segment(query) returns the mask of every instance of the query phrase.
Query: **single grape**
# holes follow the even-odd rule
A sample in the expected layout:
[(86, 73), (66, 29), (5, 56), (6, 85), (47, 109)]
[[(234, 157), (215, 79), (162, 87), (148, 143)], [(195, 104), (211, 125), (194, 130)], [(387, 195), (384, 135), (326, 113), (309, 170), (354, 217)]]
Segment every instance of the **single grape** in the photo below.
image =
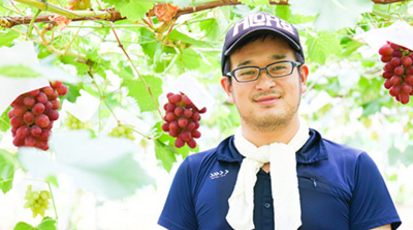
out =
[(401, 63), (401, 58), (397, 57), (393, 57), (391, 60), (391, 64), (394, 66), (399, 66)]
[(176, 107), (175, 105), (171, 103), (166, 103), (164, 107), (165, 111), (169, 112), (173, 112)]
[(25, 146), (34, 147), (36, 146), (36, 141), (35, 137), (31, 136), (27, 136), (25, 139)]
[(19, 127), (24, 124), (23, 118), (19, 116), (15, 116), (10, 119), (10, 124), (15, 127)]
[(184, 142), (185, 140), (185, 142), (190, 140), (192, 137), (192, 135), (190, 131), (186, 129), (182, 130), (180, 135), (179, 135)]
[(50, 121), (49, 117), (48, 116), (44, 114), (41, 114), (35, 118), (35, 124), (40, 127), (43, 128), (49, 125)]
[(182, 117), (178, 119), (178, 123), (179, 127), (184, 128), (186, 127), (188, 123), (188, 119), (184, 117)]
[(169, 123), (169, 131), (173, 131), (174, 132), (179, 130), (179, 126), (177, 121), (173, 121)]
[(169, 130), (169, 135), (172, 137), (178, 137), (179, 133), (178, 129), (177, 131), (175, 131)]
[(39, 126), (33, 125), (31, 128), (31, 132), (32, 136), (37, 137), (38, 137), (42, 134), (42, 130)]
[(45, 105), (42, 103), (37, 103), (33, 106), (32, 110), (33, 114), (37, 115), (42, 114), (45, 110)]
[(383, 72), (382, 77), (383, 75), (383, 78), (387, 79), (391, 78), (394, 74), (393, 72)]
[(188, 109), (185, 109), (184, 114), (185, 117), (187, 118), (191, 118), (192, 114), (193, 114), (192, 110)]
[(184, 108), (180, 107), (176, 107), (174, 110), (174, 114), (177, 116), (181, 116), (184, 112)]
[(42, 129), (42, 133), (39, 138), (43, 140), (48, 140), (49, 136), (50, 138), (51, 132), (51, 131), (47, 129)]
[(201, 118), (199, 114), (199, 112), (195, 111), (194, 113), (193, 111), (192, 119), (196, 121), (200, 120)]
[(23, 115), (23, 119), (26, 124), (29, 125), (33, 124), (35, 117), (33, 113), (29, 111), (28, 111)]
[(413, 86), (413, 75), (406, 75), (404, 78), (405, 82), (412, 86)]
[(379, 50), (379, 54), (383, 56), (390, 56), (392, 51), (392, 49), (390, 45), (386, 44), (382, 46)]
[(51, 101), (46, 101), (48, 102), (44, 103), (45, 107), (45, 112), (44, 110), (45, 113), (53, 109), (53, 105)]
[(394, 69), (394, 73), (400, 76), (404, 74), (404, 68), (402, 66), (398, 66)]
[(397, 97), (395, 96), (399, 95), (401, 88), (400, 86), (392, 86), (389, 90), (389, 94), (392, 96)]
[(395, 86), (400, 84), (402, 82), (402, 78), (399, 76), (395, 75), (391, 77), (390, 80), (391, 84)]
[(164, 119), (165, 121), (170, 122), (174, 121), (178, 118), (176, 116), (173, 112), (169, 112), (165, 115)]
[(24, 97), (21, 95), (17, 97), (11, 104), (12, 107), (14, 107), (18, 105), (23, 105)]
[(45, 86), (47, 87), (43, 87), (41, 90), (42, 92), (46, 94), (47, 97), (48, 95), (48, 97), (52, 95), (53, 94), (55, 90), (51, 87), (49, 86)]
[(200, 131), (196, 130), (193, 130), (192, 132), (192, 136), (195, 138), (200, 138), (201, 136), (201, 135)]
[(36, 100), (32, 97), (25, 97), (23, 101), (24, 105), (29, 108), (33, 107), (36, 102)]
[(162, 126), (162, 130), (166, 132), (170, 131), (169, 130), (169, 127), (170, 123), (164, 123)]
[(195, 140), (192, 138), (190, 140), (186, 142), (189, 147), (193, 149), (195, 148), (197, 144)]
[(28, 94), (31, 96), (35, 97), (39, 94), (40, 90), (38, 89), (37, 89), (30, 91)]
[(57, 88), (59, 88), (63, 83), (60, 81), (53, 81), (55, 82), (51, 82), (50, 85), (51, 86), (56, 89)]
[(23, 105), (16, 105), (15, 107), (14, 105), (13, 112), (15, 116), (23, 116), (26, 111), (27, 111), (27, 107), (26, 107)]
[(191, 121), (187, 123), (189, 124), (186, 126), (186, 129), (191, 130), (191, 131), (195, 129), (195, 122)]
[(404, 81), (401, 85), (401, 92), (403, 92), (407, 94), (409, 94), (412, 90), (412, 86), (405, 82)]
[(403, 58), (401, 62), (402, 62), (403, 66), (407, 68), (411, 66), (412, 66), (412, 59), (408, 56), (407, 56)]
[(177, 137), (174, 143), (174, 144), (176, 148), (180, 148), (184, 146), (185, 144), (185, 142), (179, 137)]
[(58, 91), (59, 96), (62, 96), (67, 94), (68, 90), (67, 86), (62, 84), (60, 87), (56, 88), (57, 93)]
[(381, 56), (381, 59), (380, 60), (385, 63), (391, 61), (391, 59), (394, 57), (390, 55), (388, 56)]
[(393, 72), (395, 67), (389, 62), (385, 64), (383, 68), (384, 71), (389, 72)]
[(174, 94), (174, 95), (168, 98), (169, 102), (175, 104), (179, 103), (182, 99), (182, 96), (179, 94)]
[(41, 92), (36, 96), (37, 103), (38, 102), (43, 103), (47, 103), (45, 102), (49, 100), (48, 99), (45, 93)]
[(409, 94), (404, 92), (400, 92), (400, 102), (403, 104), (407, 104), (409, 102), (410, 96)]
[(47, 112), (46, 113), (46, 114), (49, 118), (49, 120), (54, 121), (58, 119), (59, 117), (59, 113), (55, 110), (51, 110)]
[(15, 137), (13, 140), (13, 145), (16, 145), (14, 146), (19, 147), (24, 146), (25, 142), (24, 143), (24, 139), (22, 139)]

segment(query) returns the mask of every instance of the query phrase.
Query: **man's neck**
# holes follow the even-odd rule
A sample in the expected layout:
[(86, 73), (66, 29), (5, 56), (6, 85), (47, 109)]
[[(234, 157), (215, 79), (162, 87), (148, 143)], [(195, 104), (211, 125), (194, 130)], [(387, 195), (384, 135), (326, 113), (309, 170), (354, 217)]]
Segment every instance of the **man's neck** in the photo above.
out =
[(298, 116), (293, 118), (292, 118), (291, 122), (283, 127), (279, 127), (273, 130), (269, 131), (263, 131), (250, 127), (241, 121), (242, 131), (242, 135), (249, 141), (258, 147), (266, 145), (277, 142), (279, 143), (283, 143), (287, 144), (294, 136), (297, 132), (300, 124)]

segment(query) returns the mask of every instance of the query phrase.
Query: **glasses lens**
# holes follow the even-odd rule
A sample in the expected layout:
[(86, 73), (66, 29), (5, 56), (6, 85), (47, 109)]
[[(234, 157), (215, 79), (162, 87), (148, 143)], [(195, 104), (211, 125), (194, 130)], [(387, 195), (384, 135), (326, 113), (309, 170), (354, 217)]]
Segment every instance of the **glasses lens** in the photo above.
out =
[(249, 81), (254, 80), (257, 78), (259, 70), (256, 68), (240, 68), (242, 69), (235, 70), (234, 75), (237, 79), (239, 81)]
[(268, 71), (272, 77), (282, 76), (290, 74), (292, 71), (293, 66), (291, 62), (281, 62), (279, 63), (275, 63), (269, 66), (268, 67)]

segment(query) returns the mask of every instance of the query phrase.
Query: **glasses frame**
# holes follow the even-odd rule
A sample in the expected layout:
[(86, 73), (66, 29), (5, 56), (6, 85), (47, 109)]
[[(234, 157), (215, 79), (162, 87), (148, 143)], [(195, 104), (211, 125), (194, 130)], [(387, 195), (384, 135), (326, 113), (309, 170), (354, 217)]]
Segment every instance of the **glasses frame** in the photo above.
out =
[[(266, 70), (267, 74), (272, 78), (279, 78), (291, 75), (293, 72), (295, 67), (301, 66), (303, 64), (300, 62), (293, 61), (287, 60), (283, 61), (274, 62), (269, 64), (265, 67), (261, 68), (257, 66), (248, 66), (237, 68), (227, 73), (226, 76), (228, 76), (233, 77), (236, 81), (241, 83), (257, 81), (261, 74), (262, 69), (263, 70)], [(287, 74), (279, 76), (273, 76), (269, 73), (268, 68), (270, 66), (280, 63), (287, 63), (285, 62), (292, 63), (292, 65), (291, 72)], [(259, 71), (257, 76), (255, 79), (246, 81), (241, 81), (239, 80), (235, 77), (234, 72), (242, 69), (246, 69), (247, 68), (254, 68), (258, 70)]]

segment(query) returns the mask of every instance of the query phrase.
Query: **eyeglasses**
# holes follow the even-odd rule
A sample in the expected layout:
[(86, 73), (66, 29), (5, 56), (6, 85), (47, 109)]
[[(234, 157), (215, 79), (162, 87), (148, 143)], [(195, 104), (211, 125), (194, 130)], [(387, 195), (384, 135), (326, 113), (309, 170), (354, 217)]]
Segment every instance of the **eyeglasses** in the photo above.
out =
[(238, 68), (231, 71), (226, 74), (228, 76), (234, 77), (237, 82), (251, 82), (256, 80), (260, 77), (261, 70), (265, 70), (270, 77), (274, 78), (278, 78), (286, 76), (291, 75), (294, 69), (294, 67), (302, 65), (302, 63), (293, 61), (281, 61), (275, 62), (270, 64), (263, 68), (255, 66), (247, 66)]

